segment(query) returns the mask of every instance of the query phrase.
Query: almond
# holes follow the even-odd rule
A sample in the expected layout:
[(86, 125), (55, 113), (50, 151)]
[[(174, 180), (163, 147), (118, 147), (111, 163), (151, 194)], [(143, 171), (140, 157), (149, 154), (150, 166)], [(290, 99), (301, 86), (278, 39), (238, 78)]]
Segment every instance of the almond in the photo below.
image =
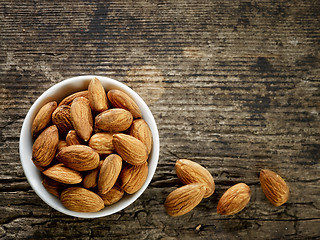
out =
[(288, 186), (281, 176), (274, 172), (269, 170), (264, 170), (264, 169), (260, 171), (260, 181), (262, 189), (265, 195), (270, 202), (275, 206), (280, 206), (284, 204), (288, 200), (289, 196), (289, 188)]
[(175, 166), (177, 175), (180, 180), (183, 184), (197, 183), (202, 183), (205, 185), (206, 189), (206, 194), (205, 192), (204, 198), (208, 198), (209, 197), (214, 193), (215, 189), (215, 184), (212, 176), (209, 171), (199, 164), (195, 162), (185, 159), (181, 159), (177, 161)]
[(127, 164), (122, 170), (120, 174), (119, 179), (121, 186), (122, 189), (129, 194), (132, 194), (136, 192), (142, 187), (146, 180), (148, 175), (148, 165), (146, 161), (144, 164), (137, 166)]
[(88, 171), (85, 176), (82, 183), (85, 188), (93, 188), (97, 186), (98, 182), (98, 178), (100, 169), (102, 165), (103, 161), (101, 160), (98, 167), (95, 169)]
[(171, 192), (167, 197), (164, 204), (165, 208), (167, 212), (170, 216), (180, 216), (185, 214), (189, 212), (197, 206), (202, 200), (206, 191), (206, 189), (204, 185), (200, 183), (193, 183), (191, 184), (185, 185)]
[(57, 107), (57, 102), (55, 101), (51, 101), (40, 108), (33, 121), (32, 125), (31, 132), (33, 139), (34, 139), (39, 135), (42, 130), (46, 128), (49, 123), (50, 123), (52, 114)]
[(130, 97), (125, 93), (124, 92), (119, 90), (113, 89), (108, 92), (108, 98), (113, 106), (117, 108), (122, 108), (128, 110), (132, 114), (134, 118), (141, 118), (142, 116), (141, 112), (138, 106), (131, 97)]
[(68, 209), (72, 211), (81, 212), (97, 212), (104, 208), (104, 203), (100, 196), (93, 192), (84, 188), (78, 187), (72, 187), (65, 189), (61, 194), (60, 199), (63, 205)]
[(117, 108), (113, 108), (105, 111), (99, 114), (95, 117), (95, 128), (100, 129), (106, 131), (115, 132), (119, 132), (127, 130), (131, 125), (133, 120), (132, 114), (128, 111), (124, 109)]
[(80, 171), (85, 171), (94, 169), (98, 167), (99, 165), (100, 157), (99, 159), (99, 154), (89, 147), (84, 145), (72, 145), (62, 148), (61, 150), (56, 156), (59, 161), (63, 163), (68, 167), (75, 170)]
[(70, 130), (67, 135), (66, 138), (66, 142), (68, 146), (73, 145), (84, 145), (85, 142), (78, 136), (75, 130)]
[(105, 90), (102, 85), (99, 79), (95, 78), (91, 80), (88, 87), (88, 97), (91, 108), (94, 112), (102, 112), (108, 109), (108, 105), (107, 96)]
[(88, 141), (90, 138), (93, 131), (93, 122), (91, 110), (90, 106), (86, 100), (82, 97), (83, 98), (75, 98), (72, 103), (70, 112), (71, 114), (71, 119), (73, 126), (77, 133), (79, 137), (83, 139), (84, 141)]
[(99, 193), (100, 196), (103, 200), (105, 205), (111, 205), (117, 202), (124, 196), (124, 192), (118, 184), (115, 184), (107, 193), (103, 194)]
[(57, 107), (53, 113), (52, 114), (52, 121), (57, 127), (59, 131), (59, 132), (62, 136), (66, 136), (67, 134), (73, 127), (71, 120), (70, 110), (70, 106), (68, 105), (62, 105), (58, 107)]
[(45, 167), (49, 165), (52, 161), (55, 155), (58, 146), (59, 140), (59, 135), (57, 127), (54, 125), (47, 128), (38, 136), (33, 145), (32, 150), (32, 159), (35, 165), (41, 167)]
[(80, 91), (72, 94), (66, 97), (60, 102), (58, 106), (65, 105), (71, 105), (72, 101), (76, 98), (79, 97), (83, 97), (87, 99), (88, 99), (88, 91), (86, 90), (84, 91)]
[(88, 145), (101, 155), (106, 155), (110, 154), (114, 152), (113, 139), (113, 135), (112, 133), (103, 132), (99, 133), (93, 134), (89, 141)]
[(48, 192), (59, 198), (61, 192), (65, 186), (64, 184), (56, 181), (47, 177), (45, 177), (42, 182), (42, 184), (46, 189)]
[(250, 190), (249, 186), (243, 183), (239, 183), (231, 187), (223, 194), (218, 203), (217, 208), (217, 213), (223, 215), (232, 215), (237, 213), (244, 209), (249, 202), (250, 200)]
[(152, 147), (152, 134), (150, 129), (148, 125), (145, 120), (141, 119), (137, 119), (135, 120), (134, 120), (130, 128), (130, 135), (138, 139), (144, 143), (146, 145), (148, 154), (150, 154)]
[(123, 134), (114, 134), (113, 139), (113, 143), (117, 153), (122, 157), (122, 159), (129, 163), (133, 165), (140, 165), (146, 162), (148, 158), (148, 154), (146, 146), (139, 140), (136, 138), (129, 135)]
[(122, 168), (122, 159), (119, 155), (115, 154), (111, 154), (106, 158), (102, 164), (99, 175), (98, 183), (98, 187), (99, 193), (104, 194), (108, 192), (114, 185), (117, 180)]
[(52, 179), (58, 182), (64, 183), (67, 184), (76, 184), (81, 182), (82, 180), (82, 174), (76, 171), (65, 166), (64, 164), (60, 163), (59, 163), (43, 171), (43, 174)]
[(64, 140), (59, 140), (57, 149), (57, 153), (64, 147), (68, 146), (67, 142)]

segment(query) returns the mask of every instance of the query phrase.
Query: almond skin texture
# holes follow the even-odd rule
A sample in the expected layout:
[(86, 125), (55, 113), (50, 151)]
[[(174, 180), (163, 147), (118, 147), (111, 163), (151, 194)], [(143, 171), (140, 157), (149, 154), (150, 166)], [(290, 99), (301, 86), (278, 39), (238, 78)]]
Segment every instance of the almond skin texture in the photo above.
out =
[(96, 151), (101, 155), (107, 155), (113, 153), (115, 149), (114, 150), (113, 141), (113, 134), (111, 133), (102, 132), (100, 133), (93, 134), (89, 141), (88, 145)]
[(69, 168), (64, 165), (65, 164), (59, 163), (61, 164), (57, 164), (43, 171), (43, 174), (52, 179), (58, 182), (64, 183), (67, 184), (76, 184), (81, 182), (82, 180), (82, 174), (79, 172)]
[(80, 91), (72, 94), (68, 96), (61, 101), (58, 106), (65, 105), (71, 105), (72, 101), (76, 98), (79, 97), (83, 97), (87, 99), (88, 99), (88, 91), (86, 90), (84, 91)]
[(103, 161), (101, 160), (99, 164), (99, 167), (95, 169), (91, 170), (86, 173), (82, 183), (85, 188), (93, 188), (97, 186), (99, 173), (100, 169), (102, 165)]
[(62, 190), (65, 186), (65, 185), (61, 183), (47, 177), (45, 177), (42, 182), (42, 184), (46, 189), (49, 192), (55, 196), (59, 198)]
[(206, 191), (206, 189), (204, 185), (200, 183), (193, 183), (191, 184), (185, 185), (175, 190), (168, 195), (165, 201), (164, 205), (167, 212), (170, 216), (180, 216), (185, 214), (189, 212), (194, 208), (201, 202)]
[(106, 194), (101, 194), (99, 193), (100, 196), (103, 200), (105, 205), (111, 205), (117, 202), (123, 197), (124, 193), (124, 192), (119, 185), (115, 184)]
[(61, 150), (56, 156), (59, 161), (63, 163), (68, 167), (75, 170), (80, 171), (86, 171), (94, 169), (98, 167), (100, 159), (99, 154), (89, 147), (84, 145), (72, 145), (62, 148)]
[(68, 146), (67, 142), (64, 140), (59, 140), (57, 149), (57, 153), (64, 147)]
[(78, 136), (85, 141), (89, 140), (93, 131), (93, 120), (90, 106), (87, 101), (86, 102), (84, 98), (75, 98), (72, 103), (70, 111), (71, 115), (71, 120), (74, 128), (77, 133)]
[(56, 153), (59, 141), (59, 135), (57, 127), (54, 125), (45, 129), (38, 137), (35, 141), (32, 148), (32, 159), (35, 165), (41, 167), (45, 167), (49, 165), (52, 161)]
[(84, 188), (78, 187), (72, 187), (65, 189), (61, 194), (60, 199), (63, 205), (70, 210), (78, 212), (97, 212), (104, 208), (104, 203), (100, 196), (93, 192)]
[(131, 165), (127, 165), (123, 168), (119, 177), (120, 184), (122, 189), (129, 194), (132, 194), (138, 191), (146, 181), (148, 174), (148, 164), (145, 162), (144, 164), (137, 166)]
[(145, 120), (141, 119), (137, 119), (135, 120), (134, 120), (130, 128), (130, 135), (138, 139), (144, 143), (146, 145), (148, 154), (150, 154), (152, 147), (152, 134), (150, 129), (148, 125)]
[(113, 137), (113, 143), (116, 151), (122, 158), (124, 160), (130, 164), (135, 165), (140, 165), (146, 162), (148, 158), (148, 154), (146, 146), (139, 140), (136, 138), (126, 134), (114, 134)]
[(59, 132), (62, 136), (66, 136), (67, 134), (73, 127), (71, 120), (70, 110), (70, 106), (68, 105), (62, 105), (58, 107), (57, 107), (53, 113), (52, 114), (52, 121), (57, 127), (59, 131)]
[(232, 215), (237, 213), (244, 209), (247, 204), (249, 203), (250, 199), (250, 190), (249, 186), (243, 183), (239, 183), (231, 187), (223, 194), (218, 203), (217, 208), (217, 213), (223, 215)]
[(89, 85), (88, 88), (88, 97), (91, 108), (93, 111), (94, 112), (102, 112), (108, 109), (108, 105), (107, 96), (105, 90), (102, 85), (99, 79), (95, 78), (91, 80)]
[(124, 92), (119, 90), (113, 89), (108, 92), (108, 98), (113, 106), (117, 108), (122, 108), (128, 110), (132, 114), (134, 118), (141, 118), (142, 116), (141, 112), (138, 106), (131, 97), (130, 97), (125, 93)]
[(214, 193), (215, 189), (215, 184), (212, 176), (209, 171), (199, 164), (195, 162), (185, 159), (181, 159), (177, 161), (175, 166), (177, 175), (180, 180), (183, 184), (197, 183), (202, 183), (205, 185), (206, 189), (206, 194), (205, 192), (204, 198), (208, 198), (209, 197)]
[(288, 186), (281, 176), (274, 172), (269, 170), (261, 170), (260, 173), (260, 181), (262, 189), (267, 199), (275, 206), (280, 206), (284, 204), (288, 200), (289, 196), (289, 188)]
[(111, 154), (106, 158), (102, 164), (99, 175), (98, 183), (98, 187), (99, 193), (104, 194), (108, 192), (114, 185), (116, 182), (121, 171), (122, 165), (122, 159), (119, 155), (115, 154)]
[(36, 115), (33, 121), (31, 132), (31, 133), (34, 140), (40, 133), (43, 129), (45, 129), (50, 122), (51, 120), (52, 114), (57, 107), (57, 102), (55, 101), (53, 101), (46, 104), (42, 107), (40, 109)]
[(113, 108), (105, 111), (99, 114), (95, 117), (95, 128), (106, 131), (113, 132), (119, 132), (127, 130), (131, 125), (133, 120), (132, 114), (128, 111), (124, 109), (117, 108)]
[(66, 138), (66, 142), (68, 146), (73, 145), (84, 145), (85, 143), (77, 134), (75, 130), (70, 130), (67, 135)]

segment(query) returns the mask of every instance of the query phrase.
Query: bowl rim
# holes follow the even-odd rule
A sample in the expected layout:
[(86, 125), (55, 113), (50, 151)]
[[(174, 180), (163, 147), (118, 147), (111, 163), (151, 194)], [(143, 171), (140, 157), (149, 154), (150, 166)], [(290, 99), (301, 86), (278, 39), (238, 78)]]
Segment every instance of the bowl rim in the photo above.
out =
[[(51, 207), (60, 212), (70, 216), (82, 218), (97, 218), (107, 216), (123, 210), (138, 199), (143, 193), (149, 185), (153, 177), (157, 167), (159, 159), (160, 145), (159, 134), (156, 122), (150, 109), (141, 97), (132, 89), (123, 83), (108, 77), (96, 75), (82, 75), (65, 79), (49, 88), (40, 95), (30, 107), (23, 122), (22, 127), (20, 132), (19, 147), (20, 160), (23, 168), (24, 173), (31, 187), (42, 200)], [(152, 133), (153, 141), (152, 151), (149, 156), (149, 166), (147, 179), (141, 188), (135, 193), (131, 195), (125, 194), (125, 197), (113, 205), (107, 206), (99, 212), (87, 213), (71, 211), (63, 206), (58, 198), (49, 193), (43, 186), (39, 180), (41, 173), (34, 165), (31, 158), (32, 154), (32, 145), (33, 141), (31, 135), (31, 126), (36, 113), (47, 102), (55, 100), (58, 102), (56, 92), (63, 87), (69, 87), (69, 93), (69, 94), (65, 93), (64, 96), (65, 97), (73, 92), (79, 91), (87, 89), (89, 83), (94, 77), (98, 78), (106, 90), (109, 90), (107, 86), (122, 90), (132, 97), (139, 107), (142, 113), (143, 118), (148, 124)], [(70, 90), (75, 88), (79, 89), (74, 91)]]

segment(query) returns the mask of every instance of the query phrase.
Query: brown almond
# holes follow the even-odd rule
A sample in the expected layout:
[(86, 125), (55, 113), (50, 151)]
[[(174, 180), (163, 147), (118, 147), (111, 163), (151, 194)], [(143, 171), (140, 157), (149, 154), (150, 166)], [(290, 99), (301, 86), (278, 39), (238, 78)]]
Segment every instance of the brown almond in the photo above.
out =
[(52, 121), (57, 127), (59, 131), (60, 135), (64, 136), (68, 135), (67, 134), (73, 127), (71, 120), (70, 110), (70, 106), (68, 105), (62, 105), (58, 107), (57, 107), (53, 113), (52, 114)]
[(138, 139), (144, 143), (146, 145), (148, 154), (150, 154), (152, 147), (152, 134), (150, 129), (148, 125), (145, 120), (141, 119), (137, 119), (135, 120), (134, 120), (130, 128), (130, 135)]
[(262, 189), (267, 199), (275, 206), (280, 206), (287, 202), (289, 197), (289, 188), (283, 178), (273, 171), (262, 169), (260, 172), (260, 181)]
[(75, 130), (70, 130), (67, 135), (66, 138), (66, 142), (68, 146), (73, 145), (84, 145), (85, 143), (78, 135)]
[(103, 161), (101, 160), (98, 167), (95, 169), (91, 170), (86, 173), (82, 183), (84, 188), (93, 188), (97, 186), (98, 182), (98, 178), (101, 166), (102, 166)]
[(61, 191), (65, 188), (65, 184), (58, 182), (50, 178), (46, 177), (45, 176), (42, 182), (42, 185), (45, 187), (48, 192), (59, 198), (60, 196)]
[(84, 188), (78, 187), (72, 187), (65, 189), (61, 194), (60, 199), (63, 205), (68, 209), (72, 211), (81, 212), (97, 212), (104, 208), (104, 203), (100, 196), (93, 192)]
[(99, 154), (89, 147), (84, 145), (72, 145), (62, 148), (61, 150), (56, 156), (59, 161), (63, 163), (68, 167), (75, 170), (80, 171), (86, 171), (94, 169), (98, 167), (100, 159)]
[(58, 182), (64, 183), (67, 184), (76, 184), (81, 182), (82, 180), (82, 174), (79, 172), (69, 168), (64, 165), (65, 164), (59, 163), (49, 168), (44, 171), (43, 172), (44, 175)]
[(88, 87), (88, 97), (91, 108), (93, 112), (102, 112), (108, 109), (108, 105), (107, 96), (105, 90), (102, 85), (99, 79), (95, 78), (91, 80)]
[(79, 97), (83, 97), (87, 99), (88, 99), (88, 91), (86, 90), (84, 91), (80, 91), (72, 94), (66, 97), (60, 102), (58, 106), (65, 105), (71, 105), (72, 101), (76, 98)]
[(119, 132), (127, 130), (131, 125), (133, 120), (132, 114), (128, 111), (124, 109), (117, 108), (113, 108), (105, 111), (99, 114), (95, 117), (95, 128), (111, 132)]
[(239, 183), (231, 187), (223, 194), (218, 203), (217, 208), (217, 213), (223, 215), (232, 215), (237, 213), (244, 209), (249, 202), (250, 200), (250, 190), (249, 186), (243, 183)]
[(59, 135), (57, 127), (54, 125), (47, 128), (38, 136), (33, 145), (32, 150), (32, 159), (35, 165), (41, 167), (45, 167), (49, 165), (52, 161), (56, 153), (59, 141)]
[(86, 102), (84, 98), (75, 98), (72, 103), (70, 111), (71, 115), (71, 119), (73, 126), (79, 137), (85, 141), (89, 140), (93, 131), (93, 120), (90, 106), (87, 101)]
[(31, 131), (31, 133), (34, 140), (40, 133), (43, 129), (45, 129), (50, 122), (51, 120), (52, 114), (57, 107), (57, 103), (56, 101), (53, 101), (49, 102), (40, 108), (33, 121)]
[(113, 135), (112, 133), (103, 132), (99, 133), (93, 134), (89, 141), (88, 145), (101, 155), (107, 155), (113, 153), (115, 149), (114, 150), (113, 141)]
[(142, 114), (138, 106), (132, 98), (128, 95), (122, 91), (114, 89), (107, 92), (109, 93), (107, 94), (108, 98), (113, 106), (117, 108), (122, 108), (128, 110), (132, 114), (134, 118), (141, 118), (142, 116)]
[(99, 193), (100, 196), (103, 200), (105, 205), (111, 205), (117, 202), (124, 196), (124, 192), (118, 184), (115, 184), (109, 191), (104, 194)]
[(120, 174), (119, 179), (121, 186), (122, 189), (129, 194), (132, 194), (136, 192), (142, 187), (146, 180), (148, 175), (148, 165), (146, 161), (144, 164), (137, 166), (127, 164), (122, 170)]
[(139, 140), (136, 138), (132, 136), (125, 134), (114, 134), (113, 139), (113, 143), (116, 151), (122, 158), (124, 160), (130, 164), (135, 165), (140, 165), (146, 162), (148, 158), (148, 154), (146, 146)]
[(67, 142), (64, 140), (59, 140), (57, 149), (57, 153), (64, 147), (68, 146)]
[(191, 184), (185, 185), (171, 192), (167, 197), (164, 204), (165, 208), (167, 212), (170, 216), (180, 216), (185, 214), (189, 212), (193, 209), (201, 202), (206, 191), (206, 189), (204, 185), (200, 183), (193, 183)]
[(114, 185), (116, 182), (121, 171), (122, 165), (122, 159), (119, 155), (115, 154), (111, 154), (106, 158), (102, 164), (99, 175), (98, 183), (98, 187), (99, 193), (104, 194), (108, 192)]
[(209, 197), (214, 193), (215, 189), (215, 184), (212, 176), (208, 170), (199, 164), (193, 161), (185, 159), (181, 159), (177, 161), (175, 166), (177, 175), (179, 179), (183, 184), (197, 183), (202, 183), (204, 184), (206, 188), (206, 192), (204, 196), (204, 198), (208, 198)]

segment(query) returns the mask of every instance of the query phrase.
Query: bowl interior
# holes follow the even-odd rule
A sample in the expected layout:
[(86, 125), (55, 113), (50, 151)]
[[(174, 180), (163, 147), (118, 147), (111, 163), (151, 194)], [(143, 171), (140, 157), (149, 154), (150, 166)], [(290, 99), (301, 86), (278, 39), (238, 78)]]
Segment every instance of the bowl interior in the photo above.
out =
[[(149, 108), (139, 95), (127, 86), (115, 80), (106, 77), (90, 75), (71, 78), (63, 81), (53, 86), (46, 91), (37, 99), (28, 112), (23, 124), (21, 131), (19, 149), (22, 166), (27, 179), (31, 186), (40, 198), (50, 206), (55, 209), (70, 216), (85, 218), (95, 218), (109, 215), (119, 211), (125, 208), (135, 201), (144, 191), (151, 181), (156, 169), (159, 157), (159, 138), (157, 126), (153, 116)], [(42, 182), (43, 177), (41, 173), (35, 166), (32, 161), (32, 149), (33, 141), (31, 135), (31, 128), (33, 120), (40, 108), (46, 103), (54, 100), (60, 102), (65, 97), (75, 92), (83, 90), (87, 90), (90, 80), (95, 77), (99, 79), (106, 90), (114, 89), (118, 89), (123, 91), (133, 98), (141, 110), (143, 119), (147, 122), (151, 130), (153, 139), (153, 146), (148, 160), (149, 166), (149, 170), (147, 180), (139, 191), (131, 195), (126, 194), (120, 201), (110, 206), (107, 206), (99, 212), (91, 213), (83, 213), (71, 211), (64, 207), (61, 203), (59, 199), (51, 194), (43, 187)]]

